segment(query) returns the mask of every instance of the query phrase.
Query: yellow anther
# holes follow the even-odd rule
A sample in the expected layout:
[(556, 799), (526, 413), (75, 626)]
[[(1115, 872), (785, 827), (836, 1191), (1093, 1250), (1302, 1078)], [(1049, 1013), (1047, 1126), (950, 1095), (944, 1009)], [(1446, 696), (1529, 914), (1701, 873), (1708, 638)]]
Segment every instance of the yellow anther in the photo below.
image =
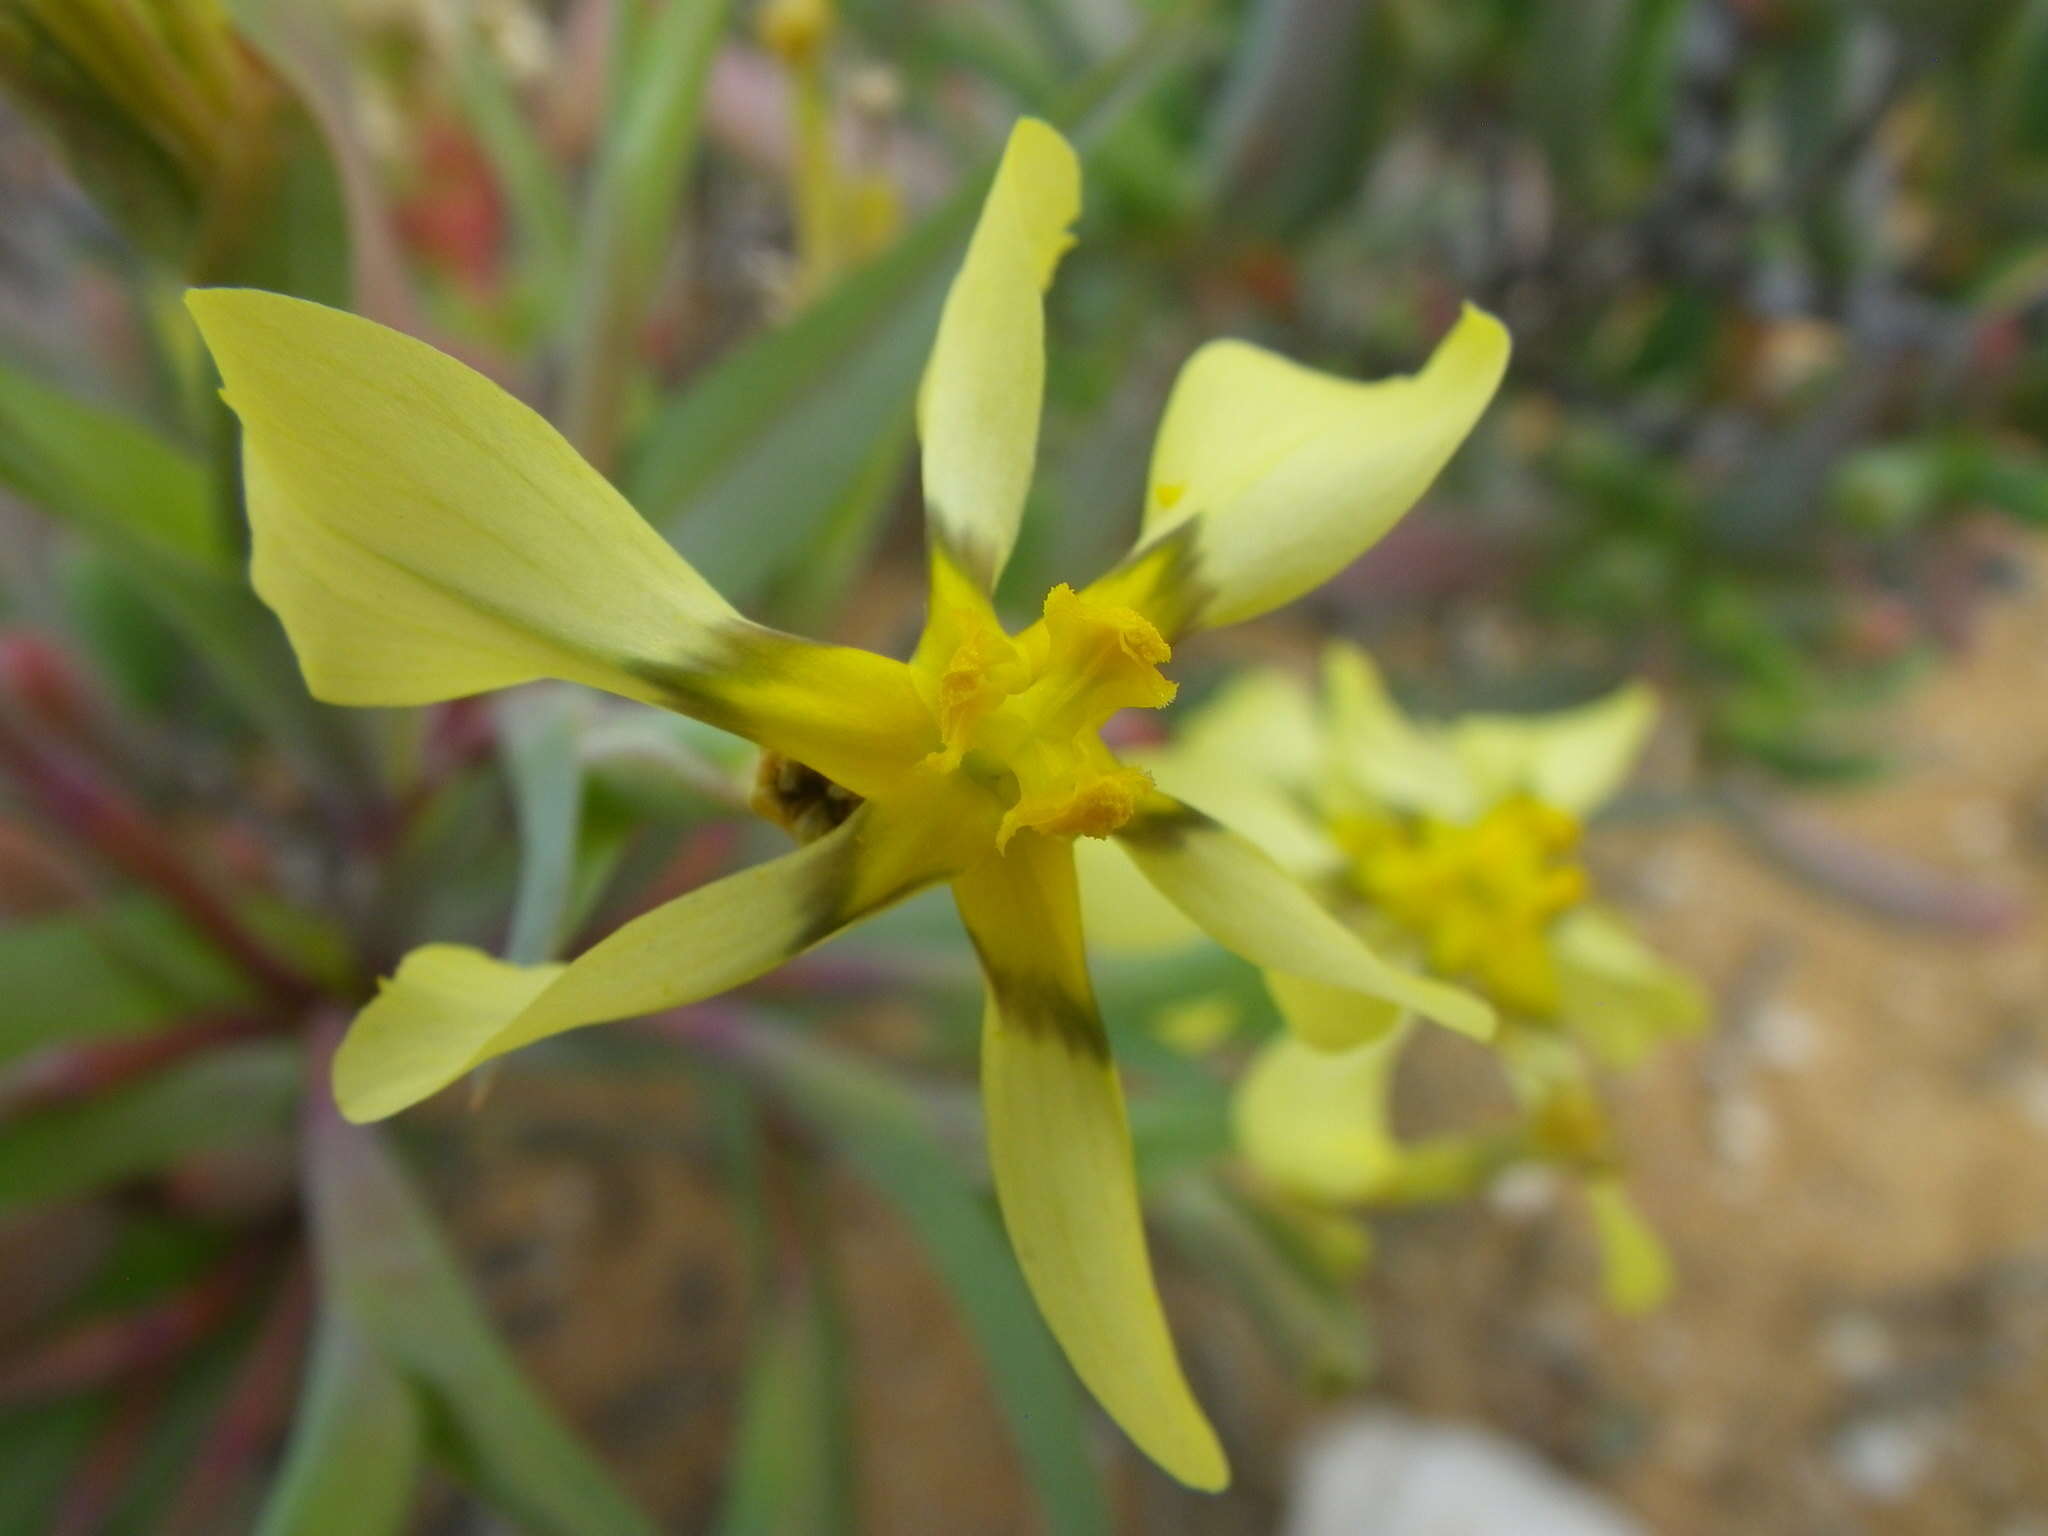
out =
[(1063, 584), (1048, 593), (1041, 622), (1014, 638), (1004, 635), (983, 612), (948, 610), (949, 635), (959, 636), (928, 692), (945, 746), (931, 760), (943, 772), (963, 768), (1005, 802), (997, 838), (999, 848), (1025, 829), (1058, 836), (1107, 836), (1129, 821), (1152, 784), (1148, 774), (1118, 763), (1099, 738), (1102, 725), (1124, 707), (1158, 707), (1172, 700), (1177, 687), (1158, 672), (1172, 651), (1155, 626), (1134, 609), (1083, 598)]
[(1107, 837), (1129, 822), (1153, 781), (1143, 769), (1118, 765), (1094, 777), (1075, 777), (1055, 788), (1023, 795), (1005, 815), (997, 833), (998, 850), (1004, 849), (1015, 832), (1028, 829), (1049, 835)]
[(787, 63), (793, 65), (805, 62), (815, 55), (832, 29), (834, 17), (830, 0), (769, 0), (758, 16), (757, 31), (763, 45)]
[(1157, 505), (1164, 510), (1170, 510), (1180, 501), (1186, 490), (1184, 483), (1160, 482), (1154, 486), (1154, 497)]

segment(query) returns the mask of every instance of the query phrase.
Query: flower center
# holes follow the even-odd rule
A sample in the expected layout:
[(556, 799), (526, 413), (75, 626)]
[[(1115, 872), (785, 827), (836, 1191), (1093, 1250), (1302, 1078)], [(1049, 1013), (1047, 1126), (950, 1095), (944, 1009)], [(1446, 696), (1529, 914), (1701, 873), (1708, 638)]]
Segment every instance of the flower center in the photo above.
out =
[(1573, 816), (1524, 794), (1500, 802), (1476, 822), (1458, 823), (1427, 816), (1361, 816), (1344, 819), (1334, 830), (1338, 842), (1351, 857), (1354, 883), (1375, 907), (1422, 941), (1432, 968), (1445, 975), (1469, 979), (1504, 1007), (1531, 1017), (1549, 1017), (1558, 1009), (1557, 976), (1547, 932), (1555, 917), (1586, 899), (1589, 881), (1576, 856), (1581, 830)]
[(1005, 807), (996, 837), (1000, 850), (1019, 829), (1064, 836), (1107, 836), (1130, 820), (1151, 783), (1147, 772), (1119, 763), (1100, 739), (1100, 728), (1119, 710), (1131, 707), (1158, 708), (1173, 700), (1177, 687), (1158, 672), (1172, 651), (1154, 626), (1132, 609), (1081, 597), (1063, 583), (1047, 594), (1042, 620), (1016, 636), (1007, 636), (984, 613), (961, 609), (952, 615), (954, 645), (938, 666), (930, 688), (944, 746), (929, 761), (943, 771), (959, 771), (988, 788)]

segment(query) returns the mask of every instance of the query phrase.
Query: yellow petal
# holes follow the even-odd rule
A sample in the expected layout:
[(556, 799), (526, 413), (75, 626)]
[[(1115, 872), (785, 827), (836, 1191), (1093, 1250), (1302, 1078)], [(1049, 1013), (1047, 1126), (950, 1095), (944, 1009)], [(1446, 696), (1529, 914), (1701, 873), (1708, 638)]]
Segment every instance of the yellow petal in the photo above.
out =
[(956, 897), (989, 979), (981, 1070), (992, 1168), (1004, 1219), (1023, 1272), (1045, 1319), (1080, 1378), (1134, 1443), (1169, 1473), (1194, 1488), (1219, 1489), (1229, 1474), (1220, 1444), (1186, 1382), (1160, 1305), (1146, 1245), (1123, 1098), (1086, 972), (1070, 844), (1026, 832), (1013, 839), (1008, 854), (979, 864), (955, 880)]
[(1596, 906), (1585, 906), (1565, 915), (1551, 932), (1558, 978), (1560, 1019), (1599, 1059), (1616, 1068), (1632, 1065), (1658, 1041), (1697, 1032), (1706, 1025), (1710, 1008), (1705, 992), (1692, 977), (1657, 954), (1615, 914)]
[[(358, 1016), (334, 1059), (334, 1091), (344, 1114), (357, 1122), (380, 1119), (415, 1102), (452, 1080), (491, 1036), (528, 1006), (567, 968), (559, 964), (525, 966), (504, 962), (473, 948), (433, 943), (406, 954), (393, 978), (381, 984), (378, 997)], [(465, 1065), (449, 1070), (451, 1059), (461, 1059)]]
[(1453, 748), (1441, 730), (1412, 722), (1398, 707), (1370, 655), (1358, 646), (1340, 642), (1329, 647), (1324, 656), (1324, 686), (1330, 716), (1334, 772), (1373, 805), (1431, 814), (1453, 821), (1470, 821), (1484, 812), (1488, 798), (1466, 762)]
[(1246, 620), (1304, 595), (1356, 559), (1419, 499), (1479, 418), (1500, 383), (1510, 353), (1507, 332), (1493, 317), (1469, 306), (1419, 374), (1366, 384), (1321, 373), (1239, 340), (1212, 341), (1190, 359), (1173, 390), (1158, 434), (1140, 540), (1122, 566), (1104, 579), (1105, 595), (1143, 610), (1170, 634)]
[(1329, 912), (1261, 850), (1201, 812), (1158, 794), (1116, 836), (1138, 867), (1162, 893), (1215, 940), (1265, 969), (1357, 995), (1361, 1004), (1347, 1027), (1336, 1009), (1317, 1013), (1326, 1037), (1310, 1042), (1330, 1049), (1359, 1043), (1385, 1032), (1388, 1003), (1413, 1010), (1448, 1027), (1483, 1038), (1494, 1030), (1494, 1010), (1461, 987), (1420, 976), (1389, 963)]
[(225, 396), (242, 420), (255, 586), (284, 622), (313, 693), (336, 704), (408, 705), (461, 696), (551, 675), (686, 712), (783, 750), (863, 794), (880, 788), (876, 764), (915, 762), (931, 729), (906, 668), (884, 657), (797, 640), (744, 621), (543, 419), (471, 369), (412, 338), (343, 312), (257, 290), (194, 290), (187, 300), (225, 381)]
[(1450, 740), (1472, 776), (1485, 787), (1489, 800), (1521, 791), (1582, 818), (1612, 798), (1629, 776), (1657, 720), (1655, 690), (1634, 682), (1579, 708), (1539, 715), (1471, 715), (1450, 726)]
[(1132, 755), (1129, 760), (1150, 772), (1161, 791), (1198, 806), (1263, 847), (1281, 865), (1305, 879), (1328, 872), (1343, 861), (1317, 813), (1328, 748), (1308, 687), (1297, 677), (1273, 668), (1241, 675), (1182, 720), (1174, 744), (1163, 753)]
[(1071, 147), (1048, 124), (1027, 118), (1016, 123), (961, 267), (949, 291), (917, 403), (926, 508), (930, 534), (983, 590), (991, 590), (1015, 540), (1035, 460), (1045, 372), (1043, 296), (1080, 210), (1080, 165)]
[(629, 922), (568, 965), (519, 969), (456, 946), (437, 945), (413, 952), (351, 1027), (335, 1059), (335, 1090), (343, 1113), (357, 1122), (383, 1118), (425, 1098), (483, 1062), (554, 1033), (699, 1001), (750, 981), (886, 905), (952, 872), (960, 858), (956, 842), (903, 807), (869, 803), (834, 832), (796, 851), (707, 885)]
[(1165, 955), (1206, 943), (1206, 936), (1152, 886), (1121, 848), (1109, 839), (1077, 838), (1073, 843), (1089, 946), (1099, 955)]
[(1609, 1305), (1621, 1313), (1638, 1314), (1656, 1309), (1667, 1299), (1674, 1282), (1674, 1266), (1662, 1241), (1633, 1204), (1619, 1178), (1610, 1176), (1588, 1181), (1585, 1188), (1601, 1257), (1603, 1293)]
[(1403, 1005), (1386, 999), (1365, 996), (1352, 989), (1281, 972), (1268, 971), (1263, 974), (1267, 990), (1293, 1037), (1319, 1051), (1341, 1051), (1376, 1041), (1398, 1028), (1409, 1013)]
[(1338, 1204), (1364, 1203), (1384, 1189), (1398, 1172), (1402, 1154), (1390, 1123), (1391, 1079), (1408, 1032), (1401, 1029), (1369, 1044), (1334, 1052), (1319, 1050), (1284, 1035), (1262, 1047), (1237, 1087), (1233, 1105), (1233, 1125), (1239, 1149), (1258, 1172), (1285, 1191), (1309, 1199)]

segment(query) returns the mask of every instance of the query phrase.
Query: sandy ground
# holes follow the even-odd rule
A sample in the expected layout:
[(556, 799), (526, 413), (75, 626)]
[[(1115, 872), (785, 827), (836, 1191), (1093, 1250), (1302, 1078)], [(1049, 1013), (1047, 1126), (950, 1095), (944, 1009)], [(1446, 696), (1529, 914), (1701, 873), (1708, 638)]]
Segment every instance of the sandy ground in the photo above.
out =
[[(1387, 1220), (1369, 1290), (1383, 1360), (1375, 1392), (1425, 1414), (1493, 1424), (1606, 1489), (1660, 1533), (2044, 1536), (2048, 1523), (2048, 947), (2033, 922), (1992, 940), (1867, 917), (1797, 881), (1718, 827), (1695, 822), (1602, 835), (1601, 859), (1627, 871), (1631, 902), (1657, 939), (1713, 982), (1723, 1006), (1717, 1032), (1652, 1061), (1617, 1093), (1641, 1203), (1672, 1244), (1683, 1281), (1671, 1305), (1649, 1320), (1611, 1318), (1594, 1303), (1587, 1246), (1567, 1193)], [(505, 1076), (487, 1113), (457, 1128), (441, 1187), (483, 1286), (535, 1372), (672, 1529), (701, 1530), (714, 1513), (748, 1330), (743, 1241), (725, 1205), (708, 1120), (684, 1083)], [(1036, 1521), (977, 1362), (939, 1287), (887, 1208), (848, 1179), (829, 1188), (859, 1403), (860, 1529), (878, 1532), (1028, 1532)], [(1895, 728), (1907, 767), (1882, 785), (1811, 805), (1834, 826), (1954, 872), (2027, 892), (2048, 915), (2048, 715), (2039, 703), (2048, 651), (2048, 593), (2035, 589), (1993, 613), (1971, 652), (1910, 698)], [(1192, 1366), (1238, 1447), (1241, 1489), (1226, 1501), (1192, 1501), (1119, 1456), (1116, 1486), (1130, 1531), (1271, 1530), (1290, 1437), (1309, 1412), (1276, 1378), (1243, 1320), (1193, 1283), (1173, 1294)], [(1449, 1044), (1416, 1064), (1419, 1093), (1470, 1075)]]

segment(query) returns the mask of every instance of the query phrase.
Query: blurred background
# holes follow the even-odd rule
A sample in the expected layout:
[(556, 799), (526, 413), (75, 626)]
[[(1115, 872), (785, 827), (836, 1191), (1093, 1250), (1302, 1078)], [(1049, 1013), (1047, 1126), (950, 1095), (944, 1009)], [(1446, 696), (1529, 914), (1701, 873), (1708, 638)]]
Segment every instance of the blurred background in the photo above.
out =
[[(909, 0), (0, 0), (0, 1532), (1513, 1531), (1595, 1531), (2048, 1533), (2048, 700), (2048, 565), (2048, 4), (2040, 0)], [(1236, 334), (1353, 378), (1412, 369), (1469, 297), (1505, 318), (1517, 347), (1504, 392), (1424, 505), (1339, 581), (1270, 619), (1183, 647), (1174, 670), (1191, 705), (1249, 663), (1306, 670), (1333, 636), (1364, 642), (1418, 713), (1562, 708), (1641, 676), (1666, 706), (1640, 775), (1588, 837), (1601, 888), (1712, 995), (1712, 1023), (1601, 1082), (1631, 1192), (1676, 1276), (1660, 1307), (1617, 1313), (1570, 1182), (1538, 1157), (1498, 1159), (1443, 1198), (1306, 1219), (1247, 1174), (1230, 1135), (1230, 1088), (1273, 1020), (1251, 970), (1216, 953), (1098, 957), (1178, 1339), (1238, 1468), (1228, 1495), (1190, 1495), (1144, 1465), (1083, 1398), (1029, 1306), (989, 1199), (973, 1088), (979, 981), (943, 895), (922, 899), (716, 1006), (535, 1048), (374, 1133), (338, 1121), (323, 1076), (338, 1029), (410, 944), (448, 938), (539, 961), (778, 846), (745, 809), (750, 750), (651, 710), (548, 686), (409, 712), (334, 711), (308, 699), (280, 629), (248, 588), (232, 429), (178, 297), (188, 283), (249, 283), (341, 305), (432, 340), (543, 410), (733, 600), (759, 619), (904, 654), (922, 602), (911, 405), (941, 298), (1009, 123), (1023, 112), (1055, 121), (1084, 152), (1087, 211), (1049, 302), (1049, 398), (1032, 507), (1002, 594), (1021, 617), (1052, 582), (1096, 573), (1130, 539), (1165, 390), (1202, 339)], [(1392, 1112), (1407, 1135), (1496, 1124), (1511, 1109), (1483, 1050), (1442, 1036), (1403, 1057)], [(1477, 1524), (1418, 1525), (1425, 1475), (1491, 1493)]]

